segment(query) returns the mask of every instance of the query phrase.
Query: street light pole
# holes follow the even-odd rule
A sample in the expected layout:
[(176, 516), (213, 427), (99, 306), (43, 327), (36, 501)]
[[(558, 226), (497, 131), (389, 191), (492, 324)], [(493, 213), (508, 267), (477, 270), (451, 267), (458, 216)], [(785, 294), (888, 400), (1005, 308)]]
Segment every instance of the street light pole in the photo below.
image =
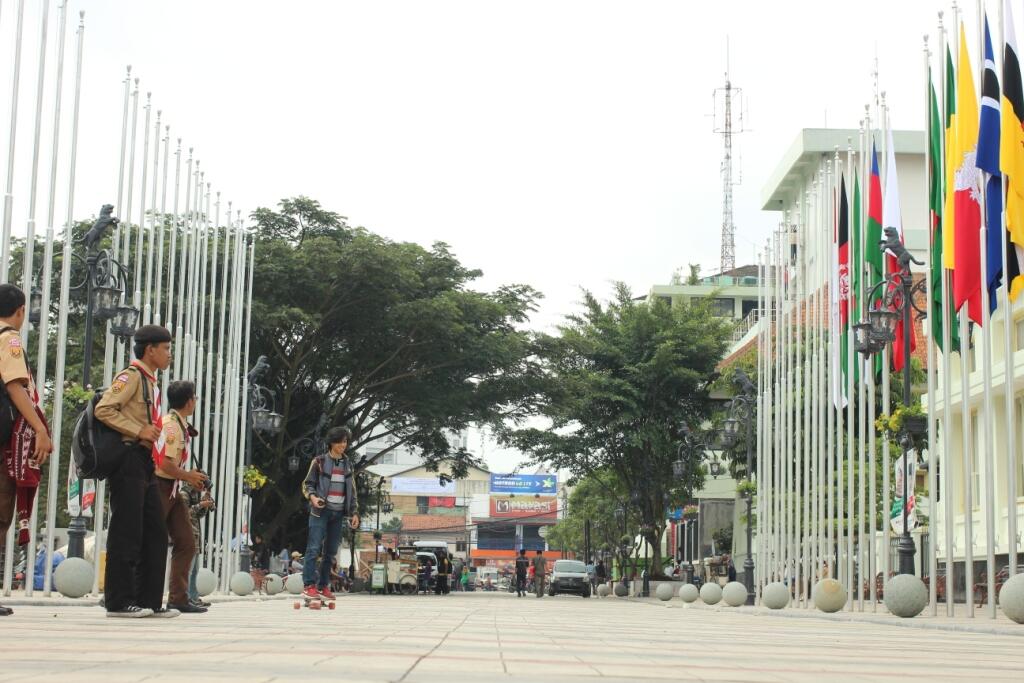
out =
[[(908, 520), (909, 507), (908, 488), (908, 478), (910, 453), (913, 447), (912, 442), (905, 429), (900, 444), (903, 452), (902, 467), (902, 500), (903, 504), (902, 517), (902, 531), (898, 544), (899, 574), (914, 574), (915, 545), (909, 531)], [(902, 402), (905, 407), (909, 407), (911, 403), (911, 323), (912, 291), (909, 264), (905, 264), (901, 271), (903, 298), (903, 381)]]

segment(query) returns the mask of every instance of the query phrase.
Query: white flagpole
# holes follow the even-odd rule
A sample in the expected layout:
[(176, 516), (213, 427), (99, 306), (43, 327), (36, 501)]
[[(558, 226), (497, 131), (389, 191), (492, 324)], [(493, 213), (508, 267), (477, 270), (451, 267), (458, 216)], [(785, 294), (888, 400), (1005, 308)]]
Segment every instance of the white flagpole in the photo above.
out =
[[(132, 229), (131, 222), (132, 203), (134, 186), (136, 141), (137, 137), (139, 78), (135, 77), (132, 95), (132, 114), (131, 133), (129, 147), (129, 159), (127, 171), (128, 177), (128, 186), (123, 216), (124, 220), (121, 225), (122, 233), (121, 254), (119, 259), (122, 266), (127, 267), (129, 263), (131, 236)], [(115, 352), (116, 358), (116, 364), (119, 368), (125, 366), (125, 343), (118, 340)], [(124, 304), (127, 300), (127, 291), (122, 291), (120, 303)], [(114, 245), (114, 251), (117, 252), (117, 245)]]
[(782, 536), (783, 529), (782, 512), (784, 493), (782, 474), (784, 459), (785, 409), (784, 380), (785, 324), (783, 277), (783, 239), (788, 240), (788, 234), (791, 212), (784, 213), (783, 223), (776, 235), (773, 246), (775, 265), (774, 279), (775, 283), (774, 295), (775, 319), (774, 395), (776, 399), (774, 404), (776, 429), (774, 445), (775, 453), (773, 461), (774, 470), (773, 491), (773, 580), (782, 581), (784, 552)]
[[(43, 0), (40, 29), (40, 44), (33, 142), (33, 153), (26, 239), (22, 271), (22, 290), (27, 293), (33, 288), (33, 265), (36, 237), (36, 224), (35, 215), (37, 200), (41, 129), (42, 122), (43, 96), (45, 81), (45, 64), (49, 10), (50, 0)], [(29, 548), (33, 548), (37, 532), (39, 495), (33, 497), (32, 513), (30, 517), (30, 541)], [(25, 595), (31, 597), (34, 587), (35, 562), (26, 562)], [(26, 322), (22, 330), (23, 346), (27, 351), (29, 347), (29, 333), (30, 325)]]
[(174, 345), (178, 350), (174, 357), (174, 379), (179, 380), (185, 378), (185, 370), (184, 353), (185, 347), (183, 322), (186, 305), (185, 294), (185, 283), (189, 276), (188, 266), (192, 255), (189, 248), (191, 234), (192, 214), (191, 197), (194, 177), (193, 172), (193, 148), (189, 148), (189, 156), (187, 161), (185, 178), (186, 182), (181, 239), (181, 247), (177, 297), (176, 326), (175, 341)]
[[(887, 582), (890, 574), (891, 556), (891, 526), (888, 521), (891, 509), (890, 502), (890, 488), (891, 466), (889, 439), (882, 438), (883, 466), (882, 503), (886, 521), (883, 525), (883, 552), (882, 561), (883, 583)], [(889, 414), (891, 410), (890, 387), (891, 357), (888, 344), (882, 349), (882, 406), (883, 414)], [(885, 101), (885, 92), (881, 93), (882, 136), (883, 158), (887, 160), (888, 128), (888, 110)], [(883, 257), (882, 261), (883, 269), (883, 277), (888, 275), (887, 270), (887, 260)], [(887, 175), (887, 164), (882, 164), (883, 172)], [(871, 245), (871, 249), (877, 249), (878, 245)], [(875, 582), (875, 577), (870, 577), (870, 581)], [(882, 183), (888, 182), (883, 176)]]
[[(216, 195), (214, 219), (212, 235), (212, 252), (210, 256), (210, 266), (211, 270), (209, 288), (209, 318), (206, 327), (207, 338), (206, 345), (204, 393), (209, 399), (214, 383), (213, 373), (214, 365), (214, 320), (216, 309), (218, 237), (220, 229), (220, 191)], [(202, 466), (208, 474), (211, 470), (211, 465), (214, 454), (211, 441), (207, 438), (203, 440), (203, 455)], [(211, 400), (204, 400), (203, 425), (209, 425), (211, 417)], [(210, 428), (206, 426), (206, 431), (211, 432)]]
[[(216, 483), (218, 499), (223, 495), (225, 460), (226, 456), (221, 447), (222, 439), (227, 429), (225, 403), (225, 367), (224, 348), (226, 307), (229, 296), (228, 287), (230, 276), (228, 268), (232, 245), (232, 223), (231, 218), (232, 202), (228, 202), (221, 286), (220, 291), (220, 300), (219, 323), (217, 327), (218, 342), (217, 342), (215, 391), (212, 398), (220, 408), (220, 424), (211, 436), (216, 466), (215, 470), (217, 478)], [(207, 536), (207, 566), (213, 567), (215, 545), (209, 541), (211, 537)], [(211, 517), (207, 514), (207, 529), (213, 534), (214, 526)]]
[[(58, 50), (53, 115), (53, 128), (49, 180), (46, 247), (44, 252), (42, 282), (42, 312), (38, 337), (37, 380), (42, 391), (46, 392), (46, 386), (49, 327), (49, 312), (51, 301), (51, 291), (56, 193), (57, 183), (59, 142), (64, 64), (64, 54), (66, 34), (67, 3), (63, 1), (59, 7), (59, 27), (57, 45)], [(59, 454), (55, 453), (50, 459), (47, 483), (46, 538), (47, 559), (44, 568), (44, 595), (49, 596), (52, 577), (52, 563), (56, 516), (56, 502), (59, 485)], [(70, 267), (69, 245), (65, 244), (65, 259)], [(62, 352), (62, 347), (58, 347), (58, 357)]]
[(136, 253), (134, 261), (134, 285), (133, 306), (141, 312), (144, 308), (142, 297), (143, 258), (146, 216), (146, 196), (148, 177), (148, 166), (150, 139), (150, 123), (152, 107), (150, 91), (146, 95), (143, 154), (141, 168), (140, 204), (136, 243)]
[[(18, 107), (24, 10), (24, 0), (19, 0), (17, 12), (13, 64), (13, 75), (11, 97), (6, 186), (4, 200), (2, 235), (2, 244), (0, 244), (0, 282), (6, 283), (8, 279), (12, 222), (13, 198), (13, 188)], [(9, 533), (7, 546), (9, 553), (13, 551), (10, 541), (11, 537)], [(9, 583), (10, 572), (5, 572), (5, 584)], [(10, 527), (12, 531), (15, 524)]]
[[(162, 326), (168, 323), (162, 316), (164, 252), (164, 233), (166, 222), (168, 172), (169, 152), (169, 125), (165, 125), (165, 132), (163, 140), (163, 163), (161, 175), (161, 199), (159, 216), (154, 218), (154, 227), (157, 231), (157, 249), (155, 281), (155, 299), (153, 307), (153, 321)], [(165, 372), (162, 377), (167, 377)], [(162, 395), (167, 395), (164, 390)]]
[[(801, 509), (799, 500), (801, 477), (801, 463), (803, 452), (803, 420), (805, 413), (803, 409), (803, 360), (801, 351), (803, 347), (803, 302), (806, 274), (803, 264), (803, 252), (802, 245), (807, 238), (809, 224), (817, 222), (814, 214), (810, 210), (802, 223), (795, 261), (795, 272), (796, 282), (793, 311), (794, 315), (794, 374), (793, 409), (794, 422), (792, 486), (792, 543), (793, 575), (796, 589), (795, 596), (797, 606), (802, 605), (803, 593), (802, 589), (801, 538)], [(821, 182), (812, 199), (819, 199)], [(814, 207), (815, 212), (820, 209), (820, 203)]]
[(154, 315), (153, 298), (153, 284), (154, 254), (156, 245), (157, 217), (157, 200), (159, 172), (160, 144), (160, 135), (162, 110), (157, 110), (156, 121), (154, 128), (153, 137), (154, 144), (153, 149), (152, 182), (150, 201), (148, 241), (146, 260), (144, 293), (143, 298), (142, 318), (146, 324), (152, 324)]
[[(927, 352), (928, 438), (928, 456), (929, 460), (928, 473), (929, 530), (930, 540), (927, 559), (928, 563), (929, 613), (934, 617), (937, 613), (937, 585), (936, 581), (937, 567), (934, 529), (936, 494), (936, 468), (937, 464), (935, 422), (936, 347), (930, 323), (931, 318), (929, 313), (929, 322)], [(926, 284), (926, 310), (931, 311), (933, 299), (933, 291), (931, 278), (932, 266), (932, 250), (934, 243), (934, 232), (930, 199), (933, 176), (931, 149), (932, 129), (931, 104), (931, 80), (930, 53), (928, 45), (928, 34), (924, 35), (925, 93), (926, 115), (925, 176), (929, 197), (929, 204), (926, 208), (925, 213), (929, 247), (925, 258)], [(925, 566), (923, 557), (921, 567)]]

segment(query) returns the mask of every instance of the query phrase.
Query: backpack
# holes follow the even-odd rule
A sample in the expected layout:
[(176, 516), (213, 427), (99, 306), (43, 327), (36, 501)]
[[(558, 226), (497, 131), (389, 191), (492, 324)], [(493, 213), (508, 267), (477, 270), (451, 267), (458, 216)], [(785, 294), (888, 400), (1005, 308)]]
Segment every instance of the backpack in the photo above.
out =
[[(123, 442), (124, 436), (95, 417), (95, 408), (107, 390), (106, 387), (95, 391), (76, 420), (72, 438), (71, 449), (80, 478), (102, 480), (106, 479), (119, 469), (124, 457), (131, 446)], [(143, 396), (148, 408), (150, 403), (148, 383), (143, 380)], [(128, 371), (139, 372), (133, 366)]]
[[(11, 399), (6, 386), (6, 382), (0, 381), (0, 445), (6, 446), (10, 441), (14, 424), (20, 413)], [(0, 327), (0, 334), (15, 329), (9, 326)], [(23, 358), (28, 369), (27, 356), (23, 352)]]

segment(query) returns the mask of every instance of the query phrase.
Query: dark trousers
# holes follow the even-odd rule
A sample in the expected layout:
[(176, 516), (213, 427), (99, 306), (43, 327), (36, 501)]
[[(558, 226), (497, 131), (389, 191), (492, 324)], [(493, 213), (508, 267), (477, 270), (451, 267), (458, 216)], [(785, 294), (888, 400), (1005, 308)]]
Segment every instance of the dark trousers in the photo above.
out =
[[(349, 518), (342, 509), (337, 511), (322, 509), (316, 514), (311, 513), (309, 517), (306, 552), (303, 558), (303, 586), (315, 586), (322, 588), (329, 586), (332, 561), (337, 554), (344, 530), (348, 525)], [(319, 566), (315, 561), (318, 555), (320, 558)]]
[(517, 595), (525, 595), (527, 591), (527, 578), (525, 574), (516, 574), (516, 589)]
[(439, 595), (446, 594), (449, 592), (448, 581), (448, 575), (440, 574), (437, 577), (435, 584), (435, 593)]
[(155, 477), (161, 498), (167, 527), (172, 545), (168, 598), (168, 603), (174, 605), (183, 605), (189, 603), (188, 592), (189, 576), (196, 551), (194, 536), (188, 508), (180, 496), (174, 493), (174, 480)]
[(131, 605), (157, 610), (162, 607), (168, 537), (163, 505), (155, 477), (150, 449), (141, 445), (129, 449), (120, 468), (108, 480), (111, 514), (107, 538), (107, 557), (105, 575), (105, 606), (108, 611), (119, 611)]

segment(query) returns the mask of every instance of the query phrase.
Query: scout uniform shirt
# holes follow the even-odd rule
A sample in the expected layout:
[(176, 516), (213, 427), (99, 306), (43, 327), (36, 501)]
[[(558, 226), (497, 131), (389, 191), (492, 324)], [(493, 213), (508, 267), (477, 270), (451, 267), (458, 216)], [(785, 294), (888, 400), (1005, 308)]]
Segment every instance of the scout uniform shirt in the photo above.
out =
[(153, 422), (152, 415), (147, 416), (148, 408), (142, 388), (142, 381), (148, 382), (147, 392), (152, 406), (158, 406), (159, 397), (156, 391), (156, 383), (155, 374), (139, 361), (133, 361), (132, 366), (118, 374), (95, 408), (95, 418), (124, 435), (124, 442), (137, 442), (139, 430)]
[(0, 333), (0, 377), (5, 385), (13, 381), (23, 382), (26, 386), (30, 397), (36, 397), (35, 388), (27, 365), (21, 338), (17, 330), (10, 328)]
[(168, 415), (163, 418), (160, 442), (164, 445), (161, 462), (157, 463), (156, 476), (173, 481), (173, 477), (162, 472), (159, 468), (164, 461), (169, 460), (183, 470), (189, 454), (188, 449), (189, 434), (187, 430), (186, 421), (173, 408)]

